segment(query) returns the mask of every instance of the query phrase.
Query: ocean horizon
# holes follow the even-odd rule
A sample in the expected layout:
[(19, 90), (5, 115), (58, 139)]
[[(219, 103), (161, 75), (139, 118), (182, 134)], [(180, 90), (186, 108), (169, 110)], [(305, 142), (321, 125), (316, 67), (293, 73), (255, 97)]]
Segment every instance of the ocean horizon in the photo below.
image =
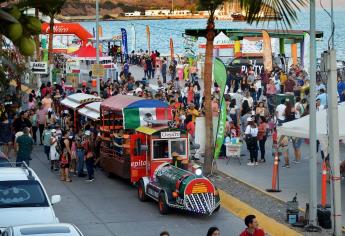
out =
[[(146, 25), (150, 25), (151, 37), (151, 50), (157, 50), (164, 54), (169, 54), (170, 37), (174, 42), (174, 47), (175, 53), (182, 54), (185, 52), (184, 47), (184, 38), (182, 36), (186, 29), (205, 29), (206, 27), (207, 19), (167, 19), (165, 20), (141, 20), (109, 21), (101, 21), (100, 24), (103, 29), (103, 36), (106, 37), (121, 35), (121, 28), (125, 28), (128, 36), (128, 47), (130, 52), (132, 49), (132, 33), (131, 28), (133, 24), (136, 32), (136, 50), (140, 49), (147, 50)], [(345, 28), (342, 24), (345, 19), (345, 9), (338, 9), (334, 11), (335, 33), (335, 48), (337, 51), (337, 60), (345, 60)], [(320, 57), (321, 53), (328, 49), (328, 40), (331, 34), (331, 18), (321, 9), (317, 9), (316, 14), (316, 30), (324, 32), (323, 40), (317, 42), (317, 56)], [(282, 29), (280, 22), (269, 22), (250, 25), (244, 22), (236, 22), (220, 20), (216, 20), (216, 28), (239, 29)], [(298, 15), (298, 22), (294, 23), (292, 28), (287, 28), (294, 30), (309, 30), (309, 11), (303, 9)], [(83, 26), (90, 32), (92, 33), (95, 26), (95, 22), (85, 22), (79, 22)], [(202, 43), (206, 39), (200, 38), (197, 43)]]

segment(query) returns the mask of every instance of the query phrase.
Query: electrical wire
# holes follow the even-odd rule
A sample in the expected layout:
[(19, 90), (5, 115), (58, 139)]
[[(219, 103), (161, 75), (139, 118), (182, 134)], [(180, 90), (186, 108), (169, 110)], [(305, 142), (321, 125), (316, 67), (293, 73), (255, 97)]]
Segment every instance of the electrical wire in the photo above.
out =
[[(335, 28), (335, 24), (330, 13), (328, 13), (330, 12), (326, 10), (322, 3), (322, 0), (320, 0), (320, 5), (321, 7), (331, 19), (332, 29), (331, 34), (328, 40), (328, 49), (332, 48), (330, 46), (331, 39), (335, 38), (334, 37)], [(334, 45), (331, 46), (334, 47)]]

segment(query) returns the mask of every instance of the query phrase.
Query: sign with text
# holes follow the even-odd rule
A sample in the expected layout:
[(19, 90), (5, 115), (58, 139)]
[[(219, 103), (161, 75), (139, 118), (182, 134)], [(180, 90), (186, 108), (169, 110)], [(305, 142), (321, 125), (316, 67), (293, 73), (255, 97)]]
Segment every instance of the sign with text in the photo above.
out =
[(176, 138), (180, 138), (181, 134), (180, 135), (180, 131), (170, 131), (168, 132), (161, 132), (161, 138), (163, 139)]
[(79, 81), (79, 74), (75, 73), (68, 73), (66, 77), (66, 83), (67, 85), (71, 85), (76, 88), (78, 87)]
[(92, 68), (92, 76), (97, 77), (104, 77), (105, 74), (104, 67), (102, 64), (93, 64), (91, 68)]
[(30, 62), (30, 70), (35, 74), (48, 74), (48, 63), (46, 62)]

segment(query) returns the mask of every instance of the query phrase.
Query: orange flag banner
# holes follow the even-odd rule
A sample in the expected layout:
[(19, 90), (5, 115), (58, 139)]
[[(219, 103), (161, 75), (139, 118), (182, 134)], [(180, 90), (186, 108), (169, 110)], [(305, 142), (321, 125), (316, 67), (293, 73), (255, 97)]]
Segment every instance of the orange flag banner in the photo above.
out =
[(264, 68), (265, 70), (272, 71), (273, 67), (272, 54), (271, 40), (269, 35), (267, 31), (263, 30), (262, 29), (263, 45), (263, 60)]
[(148, 49), (149, 53), (151, 52), (150, 45), (150, 28), (147, 24), (146, 26), (147, 40), (148, 45)]
[(171, 59), (173, 62), (174, 58), (174, 47), (173, 40), (174, 39), (170, 38), (170, 49)]
[(291, 44), (291, 55), (293, 62), (294, 65), (297, 65), (298, 64), (297, 55), (297, 44), (295, 43), (293, 44)]

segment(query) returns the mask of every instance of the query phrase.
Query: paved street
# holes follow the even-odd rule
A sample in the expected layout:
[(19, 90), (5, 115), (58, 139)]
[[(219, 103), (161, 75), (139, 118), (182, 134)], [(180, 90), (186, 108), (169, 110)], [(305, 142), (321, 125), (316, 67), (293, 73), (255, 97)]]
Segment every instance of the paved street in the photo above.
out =
[(167, 230), (173, 235), (189, 235), (193, 236), (206, 235), (207, 229), (211, 226), (217, 225), (225, 235), (234, 236), (239, 234), (244, 225), (242, 220), (237, 218), (223, 209), (212, 216), (201, 216), (189, 215), (184, 212), (173, 212), (166, 216), (161, 216), (156, 202), (147, 202), (143, 203), (138, 200), (137, 195), (136, 188), (131, 186), (123, 180), (114, 178), (107, 178), (101, 170), (97, 169), (95, 175), (96, 179), (92, 184), (74, 176), (72, 183), (59, 182), (58, 173), (50, 171), (47, 160), (43, 154), (43, 146), (35, 146), (31, 166), (38, 174), (47, 190), (49, 195), (58, 194), (62, 195), (62, 201), (54, 207), (55, 211), (61, 222), (67, 222), (76, 224), (82, 230), (86, 236), (108, 236), (112, 235), (121, 236), (134, 236), (138, 235), (143, 236), (152, 236), (159, 235), (160, 231)]

